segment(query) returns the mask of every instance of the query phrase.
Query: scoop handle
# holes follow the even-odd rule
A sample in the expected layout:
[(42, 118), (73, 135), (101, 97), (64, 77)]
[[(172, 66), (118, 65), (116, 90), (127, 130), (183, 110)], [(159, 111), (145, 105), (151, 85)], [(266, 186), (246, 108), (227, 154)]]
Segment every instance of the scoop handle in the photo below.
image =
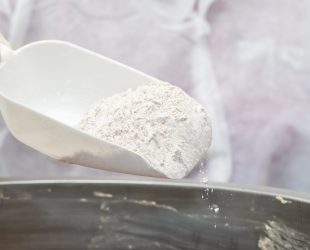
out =
[(0, 65), (3, 61), (4, 62), (12, 56), (13, 52), (11, 45), (4, 37), (0, 32)]
[[(13, 51), (11, 45), (4, 37), (0, 31), (0, 65), (8, 59), (13, 55)], [(3, 97), (4, 98), (1, 91), (1, 85), (0, 87), (0, 113), (1, 113), (3, 101)]]

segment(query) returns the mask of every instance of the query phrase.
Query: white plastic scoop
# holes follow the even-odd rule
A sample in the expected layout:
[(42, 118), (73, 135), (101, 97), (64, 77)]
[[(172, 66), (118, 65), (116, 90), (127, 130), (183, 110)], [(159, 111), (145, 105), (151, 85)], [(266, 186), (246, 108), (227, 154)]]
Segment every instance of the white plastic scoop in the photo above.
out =
[(80, 131), (75, 128), (92, 103), (96, 101), (122, 91), (129, 88), (134, 88), (149, 81), (155, 79), (151, 77), (112, 60), (69, 43), (57, 41), (42, 41), (27, 45), (15, 51), (1, 45), (0, 80), (0, 107), (2, 115), (11, 133), (19, 140), (29, 146), (53, 158), (70, 163), (117, 172), (140, 175), (159, 177), (164, 176), (152, 169), (144, 159), (135, 153), (103, 140), (98, 139)]

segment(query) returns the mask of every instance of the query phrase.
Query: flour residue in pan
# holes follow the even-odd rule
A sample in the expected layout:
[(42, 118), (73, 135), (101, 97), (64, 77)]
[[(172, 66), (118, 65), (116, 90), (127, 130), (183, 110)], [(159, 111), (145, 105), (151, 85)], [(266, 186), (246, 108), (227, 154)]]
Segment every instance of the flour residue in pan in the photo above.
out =
[(310, 250), (310, 245), (309, 238), (304, 234), (295, 230), (295, 229), (289, 227), (279, 221), (268, 221), (265, 225), (264, 235), (260, 237), (259, 242), (258, 240), (258, 245), (261, 250), (278, 250), (283, 249), (298, 250)]

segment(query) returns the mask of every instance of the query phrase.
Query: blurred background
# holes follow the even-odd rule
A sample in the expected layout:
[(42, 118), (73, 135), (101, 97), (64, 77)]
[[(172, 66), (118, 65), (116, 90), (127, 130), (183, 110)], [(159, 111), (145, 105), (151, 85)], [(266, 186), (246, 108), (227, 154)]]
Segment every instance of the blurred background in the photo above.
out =
[[(171, 0), (167, 1), (157, 0), (140, 1), (136, 0), (79, 0), (0, 0), (0, 31), (15, 48), (34, 41), (49, 39), (56, 39), (71, 42), (121, 62), (155, 77), (177, 85), (203, 104), (209, 112), (212, 120), (214, 137), (207, 160), (203, 166), (198, 166), (187, 178), (199, 181), (206, 176), (212, 181), (231, 182), (278, 187), (310, 192), (310, 0)], [(8, 132), (2, 118), (0, 118), (0, 178), (12, 177), (23, 178), (85, 177), (96, 178), (115, 174), (93, 169), (61, 163), (51, 159), (20, 143)], [(142, 178), (129, 175), (128, 178)]]

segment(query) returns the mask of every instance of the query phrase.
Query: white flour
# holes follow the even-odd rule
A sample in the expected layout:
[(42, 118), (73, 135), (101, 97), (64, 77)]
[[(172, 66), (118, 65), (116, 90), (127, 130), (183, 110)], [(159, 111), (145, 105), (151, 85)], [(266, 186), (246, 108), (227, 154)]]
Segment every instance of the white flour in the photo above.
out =
[(146, 160), (152, 168), (162, 173), (169, 178), (182, 178), (187, 175), (198, 162), (205, 156), (211, 142), (211, 125), (205, 109), (198, 103), (179, 88), (168, 83), (160, 82), (154, 82), (140, 86), (134, 90), (130, 89), (112, 96), (99, 102), (92, 107), (77, 127), (83, 131), (92, 135), (128, 149), (138, 154)]

